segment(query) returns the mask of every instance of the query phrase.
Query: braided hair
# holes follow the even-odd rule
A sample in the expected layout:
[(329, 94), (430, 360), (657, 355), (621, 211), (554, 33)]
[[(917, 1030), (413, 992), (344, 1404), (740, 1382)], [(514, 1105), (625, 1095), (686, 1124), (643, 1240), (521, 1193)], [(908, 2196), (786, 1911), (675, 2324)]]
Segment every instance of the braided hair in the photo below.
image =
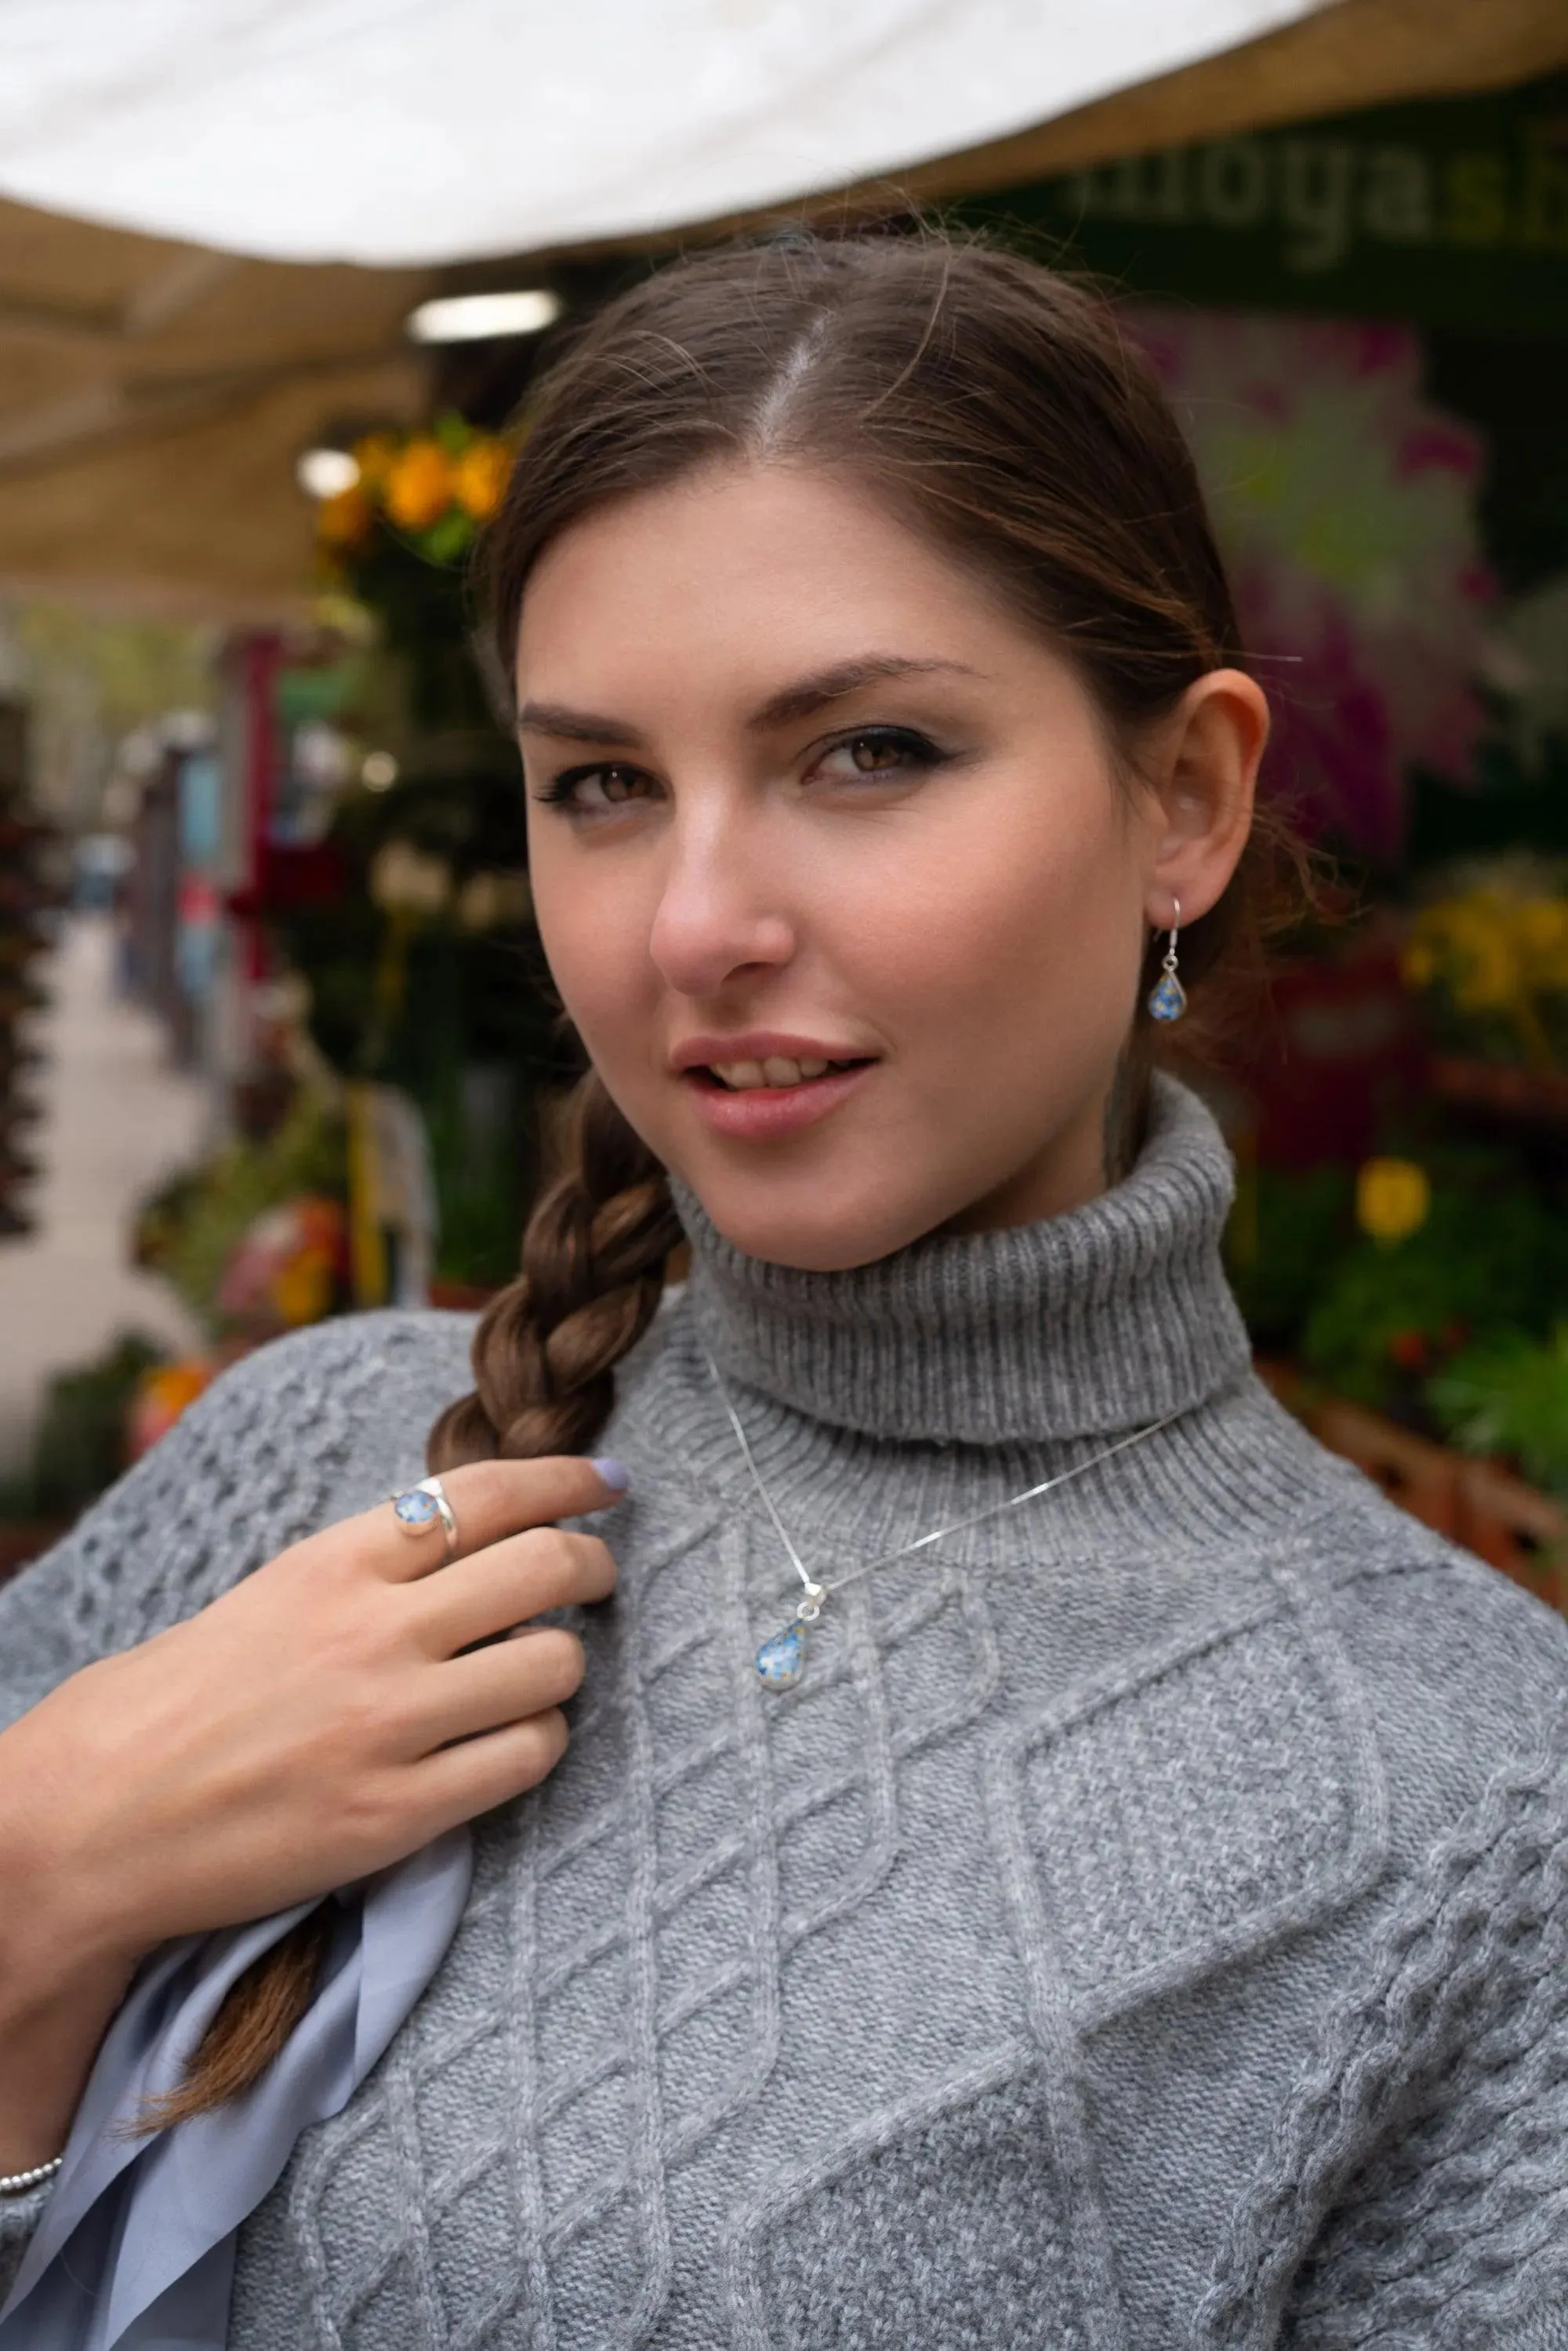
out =
[(438, 1470), (486, 1458), (525, 1458), (588, 1450), (608, 1419), (614, 1396), (614, 1366), (645, 1332), (660, 1300), (667, 1258), (681, 1236), (664, 1169), (619, 1113), (594, 1072), (581, 1080), (568, 1108), (567, 1168), (543, 1194), (526, 1228), (520, 1277), (494, 1299), (480, 1322), (472, 1348), (476, 1389), (444, 1409), (430, 1432), (429, 1466)]

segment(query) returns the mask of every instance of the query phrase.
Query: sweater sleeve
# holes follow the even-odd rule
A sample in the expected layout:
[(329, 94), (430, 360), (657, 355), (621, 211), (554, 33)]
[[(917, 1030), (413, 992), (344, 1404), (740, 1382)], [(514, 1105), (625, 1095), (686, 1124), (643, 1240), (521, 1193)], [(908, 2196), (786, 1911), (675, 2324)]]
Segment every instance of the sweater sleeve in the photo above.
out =
[[(235, 1364), (191, 1406), (167, 1436), (88, 1512), (64, 1540), (0, 1590), (0, 1729), (14, 1721), (72, 1673), (98, 1658), (137, 1644), (196, 1610), (294, 1541), (374, 1496), (354, 1489), (370, 1468), (365, 1438), (385, 1421), (387, 1380), (399, 1386), (399, 1343), (413, 1317), (378, 1315), (350, 1318), (282, 1340)], [(21, 2198), (0, 2199), (0, 2303), (50, 2194), (47, 2185)], [(417, 1451), (406, 1468), (420, 1475)]]
[(0, 1728), (14, 1720), (64, 1678), (96, 1659), (133, 1646), (192, 1614), (294, 1541), (368, 1497), (338, 1502), (368, 1422), (374, 1423), (388, 1342), (411, 1317), (373, 1315), (335, 1322), (277, 1342), (235, 1365), (187, 1410), (166, 1437), (91, 1508), (59, 1543), (0, 1589)]
[(1286, 2115), (1261, 2177), (1233, 2219), (1197, 2334), (1208, 2351), (1568, 2351), (1568, 1722), (1564, 1707), (1540, 1750), (1504, 1771), (1381, 1920), (1358, 1988), (1333, 2019), (1319, 2061)]

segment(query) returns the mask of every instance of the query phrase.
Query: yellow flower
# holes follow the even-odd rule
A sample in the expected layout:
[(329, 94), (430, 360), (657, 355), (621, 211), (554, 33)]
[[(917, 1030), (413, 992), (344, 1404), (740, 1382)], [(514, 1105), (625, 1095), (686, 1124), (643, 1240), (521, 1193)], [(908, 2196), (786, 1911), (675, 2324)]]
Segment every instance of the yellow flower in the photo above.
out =
[(388, 476), (400, 454), (400, 444), (397, 434), (383, 432), (366, 435), (353, 444), (351, 454), (359, 466), (361, 484), (370, 494), (378, 495), (383, 490)]
[(1440, 970), (1440, 959), (1435, 947), (1428, 940), (1414, 936), (1405, 946), (1401, 958), (1402, 976), (1407, 987), (1419, 990), (1429, 987)]
[(411, 442), (391, 467), (386, 479), (385, 496), (387, 509), (394, 522), (406, 530), (428, 528), (446, 512), (453, 496), (453, 468), (444, 450), (432, 438), (422, 438)]
[(371, 523), (371, 509), (362, 488), (356, 483), (345, 490), (321, 502), (318, 511), (318, 532), (322, 543), (329, 547), (345, 549), (358, 545), (365, 537)]
[(1455, 902), (1447, 909), (1448, 938), (1455, 966), (1451, 984), (1456, 1005), (1463, 1010), (1498, 1010), (1514, 1004), (1521, 991), (1522, 981), (1509, 909), (1494, 893), (1479, 893), (1470, 901)]
[(1568, 987), (1568, 897), (1525, 900), (1517, 908), (1515, 927), (1519, 947), (1531, 984), (1539, 988), (1555, 991)]
[(1356, 1194), (1356, 1220), (1364, 1233), (1388, 1245), (1406, 1238), (1424, 1225), (1430, 1208), (1430, 1185), (1425, 1171), (1415, 1163), (1393, 1158), (1376, 1158), (1364, 1163), (1358, 1173)]
[(296, 1328), (324, 1319), (329, 1308), (333, 1293), (335, 1270), (332, 1253), (322, 1247), (304, 1248), (276, 1271), (269, 1285), (272, 1305), (286, 1327)]
[(484, 438), (472, 444), (457, 461), (454, 473), (454, 487), (457, 504), (476, 521), (487, 521), (497, 510), (504, 497), (513, 462), (511, 452), (502, 441)]

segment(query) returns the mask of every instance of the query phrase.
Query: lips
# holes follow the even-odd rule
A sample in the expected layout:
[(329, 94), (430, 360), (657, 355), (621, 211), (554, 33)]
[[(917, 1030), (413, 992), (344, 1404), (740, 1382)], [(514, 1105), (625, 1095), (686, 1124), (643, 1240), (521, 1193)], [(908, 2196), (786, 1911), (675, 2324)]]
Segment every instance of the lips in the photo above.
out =
[(687, 1040), (671, 1057), (700, 1119), (712, 1133), (738, 1142), (781, 1141), (826, 1117), (866, 1081), (878, 1065), (875, 1057), (846, 1053), (842, 1046), (802, 1037), (755, 1033), (744, 1036), (715, 1036)]
[(765, 1088), (789, 1088), (818, 1080), (855, 1064), (850, 1057), (835, 1060), (823, 1057), (769, 1054), (760, 1059), (750, 1058), (708, 1062), (704, 1072), (729, 1091), (754, 1091)]

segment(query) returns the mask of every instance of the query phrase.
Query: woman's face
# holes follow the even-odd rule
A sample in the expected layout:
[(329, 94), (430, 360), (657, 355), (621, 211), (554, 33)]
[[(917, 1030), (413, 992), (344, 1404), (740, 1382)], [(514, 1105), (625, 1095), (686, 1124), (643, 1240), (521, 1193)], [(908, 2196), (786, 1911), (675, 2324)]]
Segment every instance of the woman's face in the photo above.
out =
[(1198, 811), (1185, 732), (1169, 759), (1170, 791), (1119, 789), (1094, 709), (1067, 664), (971, 579), (863, 495), (820, 473), (740, 466), (713, 471), (592, 514), (549, 548), (528, 584), (517, 670), (533, 882), (543, 941), (562, 999), (612, 1098), (660, 1159), (695, 1191), (718, 1229), (748, 1254), (797, 1268), (841, 1269), (871, 1261), (936, 1228), (975, 1229), (1062, 1212), (1103, 1188), (1106, 1123), (1150, 923), (1169, 922), (1173, 888), (1189, 921), (1218, 894), (1245, 838), (1245, 809), (1217, 857), (1212, 807)]

